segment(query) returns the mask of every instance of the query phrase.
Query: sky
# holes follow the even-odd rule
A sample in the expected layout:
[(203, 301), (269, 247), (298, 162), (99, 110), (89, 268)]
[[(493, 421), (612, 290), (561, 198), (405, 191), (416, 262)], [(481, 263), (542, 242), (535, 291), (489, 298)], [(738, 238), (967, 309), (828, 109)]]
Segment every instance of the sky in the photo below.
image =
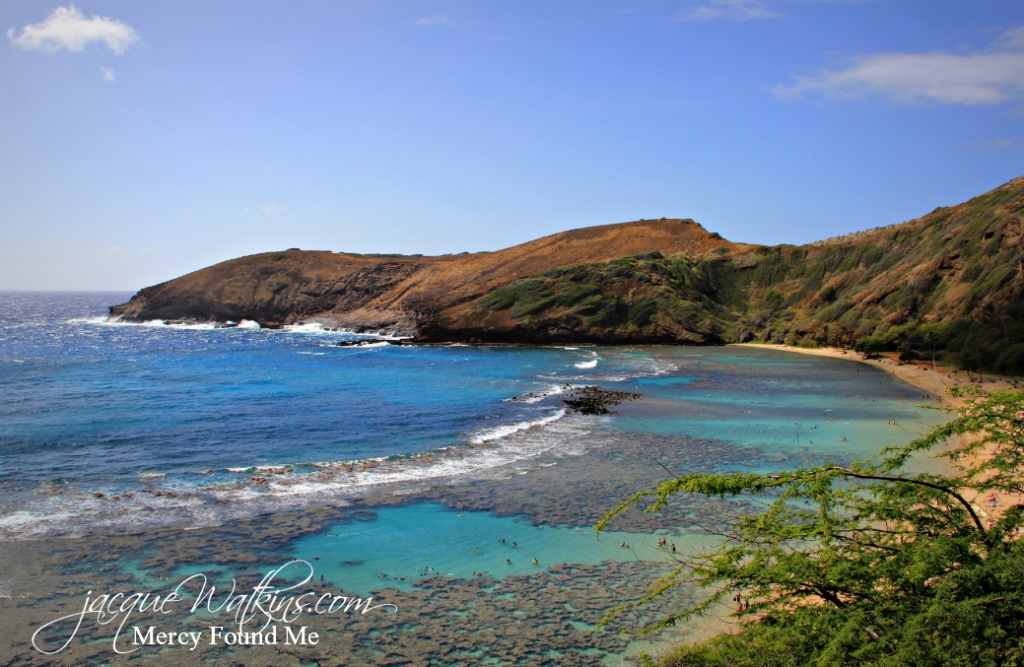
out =
[(797, 244), (912, 219), (941, 206), (959, 203), (1024, 174), (1024, 5), (1018, 0), (284, 0), (82, 0), (74, 4), (22, 0), (0, 4), (0, 253), (0, 290), (136, 290), (233, 257), (289, 248), (375, 253), (437, 254), (499, 249), (563, 230), (645, 218), (688, 217), (736, 242)]

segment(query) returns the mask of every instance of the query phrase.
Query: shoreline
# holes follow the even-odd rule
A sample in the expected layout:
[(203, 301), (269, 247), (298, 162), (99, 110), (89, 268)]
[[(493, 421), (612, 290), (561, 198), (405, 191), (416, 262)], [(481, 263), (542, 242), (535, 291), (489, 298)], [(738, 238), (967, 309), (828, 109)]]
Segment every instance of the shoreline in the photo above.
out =
[[(946, 389), (954, 386), (975, 385), (984, 387), (988, 390), (1012, 388), (1013, 384), (1004, 378), (994, 377), (977, 384), (960, 377), (961, 371), (955, 369), (943, 370), (933, 370), (921, 364), (903, 363), (883, 356), (878, 359), (866, 359), (860, 353), (832, 348), (805, 348), (769, 343), (736, 343), (728, 346), (768, 349), (863, 363), (889, 373), (897, 379), (942, 398), (942, 405), (958, 410), (966, 400), (947, 395)], [(978, 491), (972, 489), (965, 495), (979, 514), (989, 520), (998, 520), (1005, 510), (1002, 499), (997, 497), (997, 505), (993, 506), (982, 498)], [(992, 451), (979, 451), (963, 460), (966, 465), (975, 465), (993, 457)], [(950, 461), (947, 465), (952, 472), (958, 469)]]
[[(860, 363), (885, 371), (900, 380), (917, 388), (931, 393), (942, 398), (942, 402), (955, 407), (963, 406), (963, 400), (947, 395), (946, 388), (971, 384), (968, 380), (960, 376), (961, 370), (933, 370), (922, 364), (902, 363), (883, 356), (878, 359), (866, 359), (860, 353), (832, 348), (807, 348), (771, 343), (734, 343), (726, 346), (776, 350), (849, 361)], [(984, 384), (994, 389), (1008, 388), (1010, 384), (1007, 380), (1000, 379), (992, 381), (986, 380)]]

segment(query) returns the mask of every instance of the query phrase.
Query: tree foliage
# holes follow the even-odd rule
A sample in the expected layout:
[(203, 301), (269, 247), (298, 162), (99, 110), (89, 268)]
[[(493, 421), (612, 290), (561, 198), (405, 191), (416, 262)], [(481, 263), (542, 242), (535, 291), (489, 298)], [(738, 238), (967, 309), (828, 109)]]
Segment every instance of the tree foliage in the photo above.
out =
[[(666, 481), (654, 489), (635, 494), (601, 520), (599, 531), (631, 505), (647, 503), (646, 511), (656, 512), (671, 502), (684, 502), (687, 494), (711, 496), (754, 496), (764, 503), (764, 511), (738, 519), (717, 548), (679, 559), (678, 567), (651, 587), (645, 598), (611, 609), (602, 624), (622, 611), (650, 602), (676, 586), (695, 585), (709, 591), (702, 602), (674, 613), (644, 630), (648, 632), (700, 615), (720, 611), (737, 592), (751, 605), (739, 614), (740, 630), (696, 646), (683, 647), (663, 660), (666, 665), (1024, 665), (1024, 546), (1017, 538), (1024, 524), (1019, 488), (1024, 457), (1024, 392), (1006, 390), (969, 398), (957, 417), (906, 446), (885, 449), (874, 457), (848, 465), (828, 464), (775, 474), (692, 474)], [(950, 461), (951, 474), (911, 473), (906, 469), (911, 457), (931, 452)], [(987, 517), (970, 497), (995, 495), (1007, 507), (998, 520)]]

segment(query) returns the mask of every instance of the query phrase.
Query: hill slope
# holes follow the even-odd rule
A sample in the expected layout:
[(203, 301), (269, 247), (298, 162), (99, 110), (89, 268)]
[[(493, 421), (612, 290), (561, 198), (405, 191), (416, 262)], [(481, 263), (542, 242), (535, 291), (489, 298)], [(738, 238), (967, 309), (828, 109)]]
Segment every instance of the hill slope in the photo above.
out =
[(965, 367), (992, 367), (1008, 372), (1024, 371), (1024, 176), (961, 205), (939, 209), (917, 220), (803, 246), (762, 246), (721, 255), (712, 252), (699, 259), (647, 255), (547, 272), (493, 291), (460, 315), (461, 330), (484, 325), (473, 334), (486, 339), (514, 334), (520, 338), (539, 341), (593, 338), (595, 328), (603, 333), (605, 340), (650, 339), (660, 333), (690, 342), (755, 340), (852, 347), (856, 342), (873, 339), (877, 348), (903, 351), (908, 358), (952, 352)]
[(699, 257), (714, 251), (731, 253), (752, 247), (723, 240), (692, 221), (660, 219), (587, 228), (560, 233), (495, 252), (433, 257), (371, 257), (322, 251), (292, 250), (254, 255), (224, 262), (139, 292), (130, 302), (111, 308), (112, 316), (128, 320), (187, 319), (223, 321), (249, 319), (272, 325), (314, 320), (332, 325), (362, 329), (392, 329), (412, 335), (424, 320), (457, 327), (459, 307), (513, 281), (558, 267), (606, 261), (623, 255), (653, 251)]
[(902, 350), (908, 356), (947, 353), (964, 365), (1024, 372), (1024, 180), (1023, 176), (960, 205), (938, 209), (916, 220), (802, 246), (758, 246), (728, 242), (689, 220), (652, 220), (588, 228), (552, 235), (497, 252), (435, 257), (369, 257), (338, 253), (292, 250), (231, 260), (142, 291), (128, 303), (110, 309), (113, 316), (129, 319), (256, 320), (269, 325), (313, 320), (359, 329), (389, 329), (417, 335), (421, 340), (468, 340), (520, 342), (705, 343), (757, 340), (849, 345), (870, 339), (883, 348)]

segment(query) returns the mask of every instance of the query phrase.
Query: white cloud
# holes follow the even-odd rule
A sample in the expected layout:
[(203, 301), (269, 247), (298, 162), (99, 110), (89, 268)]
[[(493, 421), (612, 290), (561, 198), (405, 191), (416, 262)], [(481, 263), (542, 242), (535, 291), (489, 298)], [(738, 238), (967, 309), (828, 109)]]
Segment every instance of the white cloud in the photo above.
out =
[(106, 67), (100, 67), (100, 71), (102, 79), (107, 82), (111, 82), (115, 81), (116, 77), (115, 72), (112, 68)]
[(996, 41), (996, 47), (1011, 50), (1024, 49), (1024, 26), (1019, 26), (1004, 32)]
[(87, 18), (73, 5), (55, 8), (43, 22), (24, 26), (18, 36), (12, 27), (6, 34), (13, 44), (21, 49), (44, 51), (53, 53), (65, 49), (79, 53), (92, 44), (102, 44), (118, 55), (123, 54), (126, 49), (138, 41), (138, 35), (132, 27), (122, 22), (109, 18), (94, 16)]
[(448, 18), (443, 16), (432, 16), (430, 17), (426, 17), (420, 18), (415, 21), (416, 24), (422, 26), (447, 26), (454, 25), (454, 22)]
[(692, 8), (678, 15), (676, 19), (686, 21), (708, 21), (720, 19), (737, 20), (741, 21), (754, 19), (771, 18), (778, 18), (782, 15), (768, 9), (762, 0), (711, 0), (708, 4)]
[(1024, 93), (1024, 26), (1004, 32), (988, 50), (964, 54), (937, 52), (916, 54), (910, 53), (886, 53), (858, 56), (847, 61), (845, 68), (835, 71), (825, 71), (815, 76), (797, 77), (795, 84), (777, 86), (772, 90), (779, 99), (802, 98), (806, 93), (819, 92), (831, 97), (856, 99), (876, 95), (898, 102), (908, 103), (928, 100), (944, 104), (980, 105), (1003, 103)]

